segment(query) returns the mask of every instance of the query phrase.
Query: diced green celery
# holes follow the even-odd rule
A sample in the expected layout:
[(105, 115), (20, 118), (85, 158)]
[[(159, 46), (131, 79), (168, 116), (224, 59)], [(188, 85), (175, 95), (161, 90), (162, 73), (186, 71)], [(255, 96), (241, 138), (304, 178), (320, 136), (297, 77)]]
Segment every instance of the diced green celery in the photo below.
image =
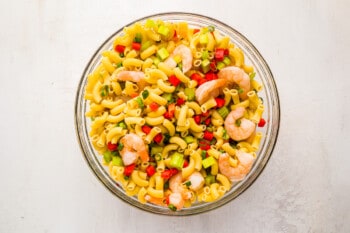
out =
[(192, 143), (194, 142), (194, 138), (191, 136), (186, 136), (184, 139), (187, 144)]
[(184, 158), (183, 154), (182, 154), (178, 152), (174, 152), (176, 153), (172, 154), (170, 159), (169, 166), (174, 168), (181, 169), (182, 169), (184, 162)]
[(147, 19), (145, 25), (146, 27), (151, 28), (155, 26), (156, 26), (156, 25), (155, 21), (151, 19)]
[(203, 45), (207, 44), (209, 40), (208, 41), (208, 37), (207, 34), (204, 34), (200, 35), (199, 39), (199, 43)]
[(214, 32), (215, 31), (215, 27), (213, 26), (209, 26), (207, 27), (209, 32)]
[(169, 55), (169, 53), (166, 48), (162, 47), (164, 48), (162, 48), (157, 51), (157, 55), (160, 60), (162, 61), (166, 59)]
[(205, 178), (205, 184), (209, 186), (210, 184), (215, 183), (215, 176), (210, 174), (208, 174)]
[(231, 62), (230, 58), (226, 56), (223, 60), (223, 63), (227, 66), (231, 64)]
[(187, 97), (189, 101), (191, 101), (195, 99), (195, 89), (193, 88), (185, 88), (184, 93)]
[(224, 120), (229, 113), (229, 111), (227, 107), (223, 106), (224, 107), (219, 108), (217, 111)]
[(208, 157), (203, 160), (202, 161), (202, 165), (204, 169), (205, 167), (205, 169), (211, 166), (216, 163), (215, 159), (212, 157), (210, 156)]
[(202, 51), (202, 57), (203, 61), (204, 59), (208, 59), (209, 57), (209, 52), (207, 50), (203, 50), (205, 51)]
[(226, 130), (224, 128), (223, 133), (223, 138), (224, 140), (228, 140), (229, 139), (229, 135), (228, 135)]
[(127, 127), (124, 121), (122, 121), (118, 123), (118, 126), (124, 128), (122, 129), (127, 129)]
[(201, 64), (202, 70), (205, 74), (206, 73), (210, 70), (210, 61), (208, 59), (204, 59)]
[(151, 155), (154, 155), (158, 153), (162, 153), (163, 149), (163, 147), (155, 146), (151, 148)]
[(162, 35), (166, 37), (169, 35), (170, 29), (167, 27), (163, 25), (160, 25), (157, 32)]
[(170, 103), (174, 101), (173, 95), (170, 93), (165, 93), (161, 95), (164, 99), (166, 99), (168, 103)]
[(254, 78), (256, 74), (257, 73), (253, 72), (249, 74), (249, 76), (251, 80), (254, 79)]
[(157, 67), (158, 65), (161, 61), (161, 60), (157, 57), (156, 56), (153, 60), (153, 62)]
[(141, 45), (141, 51), (143, 51), (150, 47), (152, 44), (152, 42), (148, 40), (148, 41), (143, 42)]
[(112, 153), (111, 152), (107, 150), (107, 152), (106, 150), (103, 154), (103, 157), (105, 162), (108, 163), (112, 160)]
[(120, 156), (113, 156), (112, 159), (112, 164), (115, 166), (123, 166), (123, 162)]
[(218, 62), (216, 66), (218, 70), (220, 70), (224, 68), (226, 66), (225, 63), (221, 62)]

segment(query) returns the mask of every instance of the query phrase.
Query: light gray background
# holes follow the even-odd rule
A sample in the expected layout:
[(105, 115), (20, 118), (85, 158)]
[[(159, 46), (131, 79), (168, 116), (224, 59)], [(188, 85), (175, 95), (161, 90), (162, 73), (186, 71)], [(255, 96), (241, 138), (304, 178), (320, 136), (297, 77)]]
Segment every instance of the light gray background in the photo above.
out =
[[(54, 233), (59, 232), (222, 232), (350, 232), (350, 186), (349, 178), (350, 109), (349, 45), (350, 37), (349, 17), (350, 2), (346, 0), (330, 1), (305, 0), (289, 1), (272, 0), (264, 1), (148, 1), (144, 1), (20, 0), (10, 1), (0, 0), (0, 62), (1, 66), (0, 103), (1, 114), (0, 123), (1, 166), (0, 171), (0, 232)], [(182, 11), (199, 13), (218, 19), (235, 28), (243, 34), (254, 44), (269, 63), (279, 89), (281, 105), (281, 126), (276, 148), (264, 172), (250, 188), (231, 203), (208, 213), (189, 217), (170, 217), (153, 215), (131, 207), (119, 200), (103, 187), (91, 172), (83, 158), (76, 139), (73, 112), (76, 88), (86, 64), (99, 45), (116, 30), (135, 19), (151, 14), (165, 11)]]

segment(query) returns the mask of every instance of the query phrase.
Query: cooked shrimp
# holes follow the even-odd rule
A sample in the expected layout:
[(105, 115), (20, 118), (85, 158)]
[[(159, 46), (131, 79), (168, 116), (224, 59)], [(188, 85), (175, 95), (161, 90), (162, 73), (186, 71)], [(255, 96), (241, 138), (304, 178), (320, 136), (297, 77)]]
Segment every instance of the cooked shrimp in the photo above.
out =
[(191, 183), (190, 187), (188, 187), (194, 191), (196, 191), (203, 187), (203, 186), (205, 182), (205, 181), (201, 173), (197, 171), (194, 172), (190, 175), (188, 179)]
[(183, 207), (185, 202), (184, 201), (183, 197), (180, 193), (174, 192), (176, 193), (171, 193), (169, 196), (169, 204), (171, 204), (176, 207), (176, 210), (181, 210)]
[(174, 59), (175, 56), (180, 56), (182, 63), (182, 67), (183, 73), (185, 73), (189, 70), (191, 69), (192, 65), (193, 58), (192, 53), (190, 48), (182, 44), (181, 44), (174, 49), (171, 55), (168, 59), (165, 60), (165, 64), (171, 68), (175, 68), (177, 64), (175, 60)]
[(125, 166), (135, 163), (139, 157), (140, 157), (143, 162), (147, 162), (149, 159), (149, 155), (145, 144), (142, 138), (136, 134), (132, 133), (128, 133), (119, 141), (123, 144), (123, 148), (120, 152), (123, 162)]
[[(224, 122), (225, 128), (228, 134), (232, 139), (236, 141), (240, 141), (246, 139), (252, 135), (252, 134), (255, 130), (255, 123), (245, 118), (242, 118), (244, 114), (245, 109), (242, 107), (237, 107), (237, 108), (229, 113)], [(238, 125), (238, 121), (239, 119), (240, 123)]]
[(145, 76), (144, 72), (140, 71), (127, 71), (123, 70), (125, 71), (120, 71), (116, 76), (117, 79), (123, 81), (128, 81), (135, 82), (139, 87), (142, 91), (147, 84), (147, 83), (145, 80)]
[(230, 156), (226, 153), (221, 154), (218, 161), (219, 171), (233, 182), (243, 180), (249, 172), (255, 159), (251, 154), (238, 150), (236, 153), (239, 162), (237, 167), (234, 167), (236, 168), (230, 166), (229, 161)]
[(191, 192), (187, 189), (184, 187), (182, 178), (182, 174), (180, 173), (177, 174), (170, 178), (169, 182), (169, 186), (170, 190), (174, 193), (179, 193), (184, 197), (182, 198), (187, 199), (191, 198)]
[(197, 101), (201, 104), (205, 103), (206, 101), (212, 97), (217, 97), (220, 93), (221, 88), (225, 86), (227, 83), (227, 81), (223, 79), (215, 79), (217, 80), (212, 80), (204, 83), (196, 89), (195, 94)]
[(233, 66), (229, 66), (222, 69), (218, 72), (218, 75), (219, 79), (224, 79), (228, 81), (228, 85), (235, 84), (237, 84), (243, 91), (240, 95), (241, 98), (245, 99), (247, 96), (247, 94), (250, 90), (250, 79), (248, 75), (241, 69), (237, 67)]

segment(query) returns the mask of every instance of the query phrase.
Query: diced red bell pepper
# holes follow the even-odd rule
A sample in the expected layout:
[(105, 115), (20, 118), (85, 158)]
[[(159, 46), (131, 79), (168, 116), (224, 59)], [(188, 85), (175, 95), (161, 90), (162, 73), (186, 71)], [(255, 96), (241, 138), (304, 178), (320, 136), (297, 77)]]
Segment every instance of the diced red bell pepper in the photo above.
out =
[(190, 77), (192, 80), (197, 81), (198, 84), (199, 82), (202, 78), (202, 76), (201, 75), (197, 73), (193, 73)]
[(172, 116), (171, 118), (169, 112), (165, 112), (163, 116), (165, 116), (163, 117), (169, 120), (173, 119), (172, 118)]
[(196, 115), (192, 118), (194, 118), (194, 121), (197, 122), (195, 123), (199, 125), (201, 122), (201, 116), (200, 115)]
[(159, 133), (152, 139), (158, 144), (160, 144), (163, 138), (163, 135), (160, 133)]
[(217, 104), (216, 107), (220, 108), (224, 106), (225, 104), (225, 99), (221, 98), (215, 98), (216, 104)]
[(215, 59), (219, 61), (222, 61), (224, 59), (225, 53), (225, 49), (219, 48), (218, 47), (215, 51)]
[(149, 165), (146, 169), (146, 174), (147, 172), (148, 177), (150, 177), (154, 175), (156, 171), (155, 167), (153, 165)]
[(211, 118), (207, 118), (207, 120), (206, 118), (204, 122), (206, 126), (209, 126), (211, 122)]
[(169, 81), (172, 85), (176, 87), (177, 86), (182, 82), (174, 75), (171, 75), (168, 80), (169, 80)]
[(178, 98), (177, 101), (177, 105), (180, 106), (184, 104), (185, 102), (185, 100), (181, 98)]
[(218, 79), (218, 78), (217, 74), (213, 73), (214, 72), (210, 72), (206, 74), (205, 77), (207, 81), (209, 81), (213, 80)]
[(203, 140), (199, 142), (200, 148), (200, 149), (205, 150), (209, 150), (210, 149), (210, 145), (207, 141)]
[(141, 43), (133, 42), (132, 44), (132, 48), (137, 51), (139, 51), (141, 47)]
[(206, 131), (205, 130), (203, 137), (205, 139), (209, 141), (211, 141), (212, 140), (214, 136), (212, 132)]
[(264, 127), (266, 123), (266, 121), (262, 118), (261, 118), (258, 124), (258, 127)]
[(114, 144), (110, 142), (108, 142), (107, 146), (108, 150), (113, 151), (117, 150), (118, 145), (116, 144)]
[(186, 160), (184, 160), (183, 168), (186, 168), (189, 164), (190, 163)]
[(135, 98), (136, 97), (140, 95), (137, 93), (131, 93), (130, 96), (131, 98)]
[(175, 103), (172, 103), (168, 105), (168, 109), (169, 117), (172, 118), (174, 117), (175, 109), (176, 105), (175, 107)]
[(210, 63), (210, 67), (211, 71), (215, 71), (213, 72), (217, 71), (216, 63), (217, 62), (213, 61)]
[(161, 177), (165, 179), (169, 179), (173, 176), (178, 173), (178, 170), (175, 168), (170, 168), (172, 169), (167, 169), (161, 173)]
[(149, 134), (152, 129), (151, 127), (147, 125), (143, 125), (141, 128), (144, 133)]
[(208, 117), (210, 112), (208, 111), (205, 112), (200, 115), (203, 117)]
[(115, 51), (116, 51), (120, 53), (124, 53), (125, 48), (126, 47), (122, 45), (118, 45), (115, 47)]
[(229, 49), (225, 49), (224, 51), (224, 55), (227, 56), (229, 55)]
[(200, 79), (198, 82), (198, 86), (202, 85), (204, 83), (208, 81), (204, 78)]
[(199, 32), (201, 30), (199, 29), (193, 29), (193, 34), (195, 34)]
[(133, 164), (131, 164), (127, 166), (124, 167), (124, 175), (126, 176), (130, 176), (134, 169), (135, 169), (136, 165), (134, 162)]
[(153, 102), (149, 105), (151, 110), (152, 111), (157, 111), (159, 107), (159, 105), (157, 103)]

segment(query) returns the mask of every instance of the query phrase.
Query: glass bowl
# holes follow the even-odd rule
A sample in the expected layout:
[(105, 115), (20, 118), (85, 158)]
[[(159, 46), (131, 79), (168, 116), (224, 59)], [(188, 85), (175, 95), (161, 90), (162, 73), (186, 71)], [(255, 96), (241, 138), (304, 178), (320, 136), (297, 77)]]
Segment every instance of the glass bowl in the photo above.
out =
[(142, 204), (138, 202), (137, 198), (126, 195), (121, 186), (110, 177), (106, 166), (102, 165), (102, 156), (98, 154), (93, 147), (89, 138), (89, 120), (84, 115), (88, 107), (88, 103), (84, 98), (85, 87), (87, 83), (88, 74), (92, 72), (101, 60), (101, 52), (108, 49), (111, 49), (115, 38), (123, 34), (123, 27), (110, 36), (96, 51), (88, 63), (83, 73), (77, 90), (75, 106), (75, 125), (79, 143), (85, 159), (93, 172), (106, 188), (122, 200), (140, 209), (153, 213), (165, 215), (179, 216), (190, 215), (206, 212), (221, 206), (229, 202), (234, 199), (248, 188), (252, 184), (262, 171), (267, 163), (273, 151), (277, 139), (280, 120), (280, 108), (278, 94), (274, 79), (267, 63), (252, 43), (247, 40), (243, 35), (231, 27), (217, 20), (199, 14), (172, 12), (152, 15), (139, 19), (124, 26), (129, 26), (137, 22), (143, 22), (149, 18), (172, 22), (186, 21), (192, 27), (200, 27), (212, 25), (224, 35), (230, 37), (231, 41), (244, 52), (246, 63), (254, 66), (256, 74), (255, 78), (262, 83), (264, 89), (258, 93), (264, 100), (264, 112), (263, 117), (266, 121), (266, 126), (258, 130), (262, 132), (263, 136), (261, 141), (260, 148), (257, 152), (257, 157), (251, 170), (247, 176), (241, 181), (236, 184), (221, 198), (216, 201), (207, 203), (194, 203), (191, 207), (183, 209), (179, 211), (172, 211), (167, 208), (158, 206), (151, 204)]

